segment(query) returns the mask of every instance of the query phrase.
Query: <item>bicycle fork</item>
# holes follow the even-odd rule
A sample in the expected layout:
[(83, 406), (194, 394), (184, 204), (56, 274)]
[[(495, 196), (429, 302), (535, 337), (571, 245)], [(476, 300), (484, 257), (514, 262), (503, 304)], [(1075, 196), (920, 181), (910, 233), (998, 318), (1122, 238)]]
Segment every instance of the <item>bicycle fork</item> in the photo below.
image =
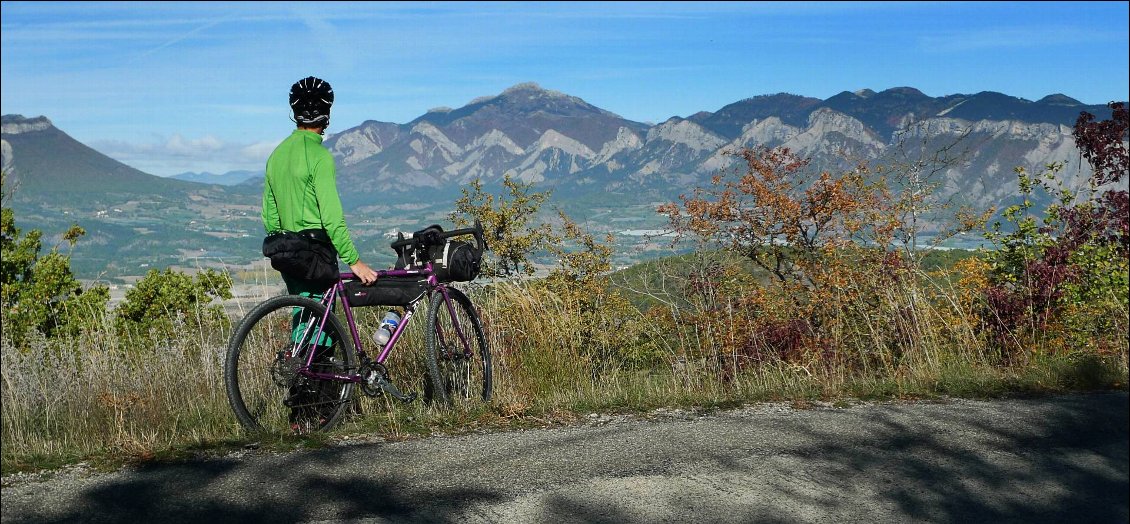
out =
[[(474, 356), (469, 340), (468, 342), (466, 331), (461, 324), (460, 319), (456, 312), (455, 301), (444, 291), (444, 300), (452, 326), (452, 330), (456, 333), (458, 340), (462, 347), (462, 358), (470, 360)], [(457, 347), (449, 350), (447, 342), (448, 335), (444, 333), (442, 327), (437, 323), (436, 329), (437, 343), (437, 347), (442, 352), (445, 359), (453, 360), (458, 359), (457, 353)]]

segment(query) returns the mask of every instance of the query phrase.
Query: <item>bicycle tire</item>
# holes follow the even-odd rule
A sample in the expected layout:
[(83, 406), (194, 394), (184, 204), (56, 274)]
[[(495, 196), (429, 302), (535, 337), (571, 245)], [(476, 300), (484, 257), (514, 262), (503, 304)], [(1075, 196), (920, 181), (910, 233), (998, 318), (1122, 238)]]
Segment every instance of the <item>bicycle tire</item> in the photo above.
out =
[[(268, 299), (249, 312), (240, 323), (230, 339), (225, 360), (224, 377), (228, 400), (240, 424), (251, 433), (272, 433), (320, 431), (331, 429), (340, 421), (353, 396), (354, 382), (312, 379), (295, 373), (298, 366), (304, 365), (309, 349), (302, 349), (294, 356), (294, 347), (309, 348), (316, 326), (306, 330), (307, 319), (320, 319), (326, 310), (321, 303), (301, 296), (285, 295)], [(344, 374), (356, 372), (356, 360), (350, 338), (335, 315), (330, 315), (323, 334), (326, 344), (319, 345), (311, 370)]]
[(425, 399), (433, 404), (453, 407), (461, 404), (465, 405), (479, 401), (488, 402), (492, 394), (492, 366), (491, 355), (480, 319), (469, 298), (459, 290), (448, 287), (447, 291), (460, 326), (466, 332), (468, 325), (474, 336), (466, 338), (471, 346), (472, 355), (466, 355), (448, 309), (442, 293), (436, 290), (430, 298), (426, 331), (425, 355), (429, 379), (425, 385)]

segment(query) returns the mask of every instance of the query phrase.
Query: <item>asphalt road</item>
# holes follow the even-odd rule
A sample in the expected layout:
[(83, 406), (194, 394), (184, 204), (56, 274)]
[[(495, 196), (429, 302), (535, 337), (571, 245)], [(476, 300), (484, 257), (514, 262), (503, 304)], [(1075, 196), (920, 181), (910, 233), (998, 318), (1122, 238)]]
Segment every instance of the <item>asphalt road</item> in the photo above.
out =
[(17, 481), (9, 476), (2, 492), (2, 522), (443, 522), (567, 523), (572, 522), (806, 522), (985, 522), (1128, 523), (1130, 480), (1128, 394), (1116, 392), (1012, 400), (875, 403), (842, 408), (795, 409), (785, 404), (767, 404), (705, 415), (665, 410), (648, 417), (594, 416), (581, 426), (347, 445), (285, 454), (250, 452), (219, 458), (98, 473), (72, 469), (47, 479)]

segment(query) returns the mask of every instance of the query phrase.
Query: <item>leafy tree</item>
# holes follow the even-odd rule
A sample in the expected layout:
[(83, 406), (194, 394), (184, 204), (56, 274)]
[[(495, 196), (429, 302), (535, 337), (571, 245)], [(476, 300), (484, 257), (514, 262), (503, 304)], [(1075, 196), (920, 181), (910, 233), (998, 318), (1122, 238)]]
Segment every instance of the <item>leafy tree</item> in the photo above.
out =
[[(1083, 112), (1076, 122), (1073, 135), (1083, 155), (1094, 169), (1087, 188), (1078, 191), (1063, 187), (1058, 175), (1064, 166), (1060, 163), (1048, 165), (1043, 173), (1033, 176), (1020, 167), (1017, 171), (1023, 201), (1005, 210), (1002, 217), (1013, 229), (1006, 233), (998, 221), (985, 235), (999, 248), (987, 254), (991, 265), (991, 281), (985, 292), (987, 322), (1001, 345), (1021, 350), (1029, 340), (1061, 335), (1064, 329), (1082, 337), (1080, 343), (1087, 343), (1092, 333), (1103, 333), (1108, 324), (1103, 313), (1088, 319), (1068, 313), (1091, 309), (1095, 304), (1113, 300), (1125, 315), (1128, 291), (1128, 256), (1130, 241), (1127, 190), (1113, 189), (1126, 175), (1130, 159), (1126, 146), (1130, 121), (1122, 103), (1111, 103), (1112, 119), (1096, 123), (1093, 115)], [(1055, 199), (1041, 217), (1033, 215), (1033, 194), (1038, 191), (1051, 195)]]
[(813, 173), (808, 170), (809, 161), (784, 148), (742, 148), (735, 153), (746, 161), (747, 171), (735, 180), (723, 174), (714, 176), (709, 187), (697, 187), (693, 196), (681, 196), (682, 204), (670, 203), (659, 206), (658, 212), (667, 215), (674, 230), (681, 235), (694, 234), (704, 240), (716, 243), (751, 260), (782, 283), (814, 286), (817, 272), (827, 254), (854, 241), (869, 240), (880, 246), (888, 246), (897, 225), (883, 207), (885, 187), (867, 180), (864, 170), (855, 170), (836, 177), (826, 172)]
[[(18, 346), (23, 344), (30, 330), (38, 330), (48, 337), (63, 333), (76, 334), (84, 327), (89, 326), (104, 313), (110, 290), (101, 284), (84, 290), (70, 269), (70, 252), (61, 252), (58, 245), (52, 247), (48, 253), (42, 254), (42, 232), (33, 229), (25, 234), (15, 224), (15, 213), (11, 208), (5, 207), (0, 210), (0, 269), (0, 299), (3, 309), (3, 334)], [(74, 224), (62, 237), (71, 249), (86, 231)], [(5, 201), (11, 196), (6, 190), (1, 189)], [(6, 175), (0, 175), (0, 180), (6, 181)]]
[[(1100, 188), (1109, 188), (1128, 176), (1130, 169), (1130, 154), (1127, 150), (1127, 138), (1130, 133), (1130, 115), (1122, 102), (1113, 102), (1108, 105), (1113, 112), (1110, 120), (1095, 122), (1093, 114), (1082, 112), (1074, 127), (1073, 136), (1083, 155), (1095, 170), (1091, 180), (1091, 189), (1096, 192)], [(1065, 216), (1073, 236), (1094, 236), (1099, 242), (1116, 247), (1124, 258), (1130, 250), (1130, 198), (1126, 189), (1109, 189), (1101, 193), (1091, 206), (1079, 207)]]
[[(780, 359), (815, 365), (857, 367), (865, 370), (896, 369), (920, 342), (911, 332), (917, 324), (912, 313), (935, 295), (923, 292), (917, 267), (924, 255), (915, 248), (923, 217), (937, 218), (949, 203), (925, 194), (938, 189), (936, 169), (953, 161), (942, 154), (920, 162), (874, 167), (859, 163), (841, 173), (810, 170), (810, 161), (785, 148), (751, 147), (735, 151), (745, 162), (745, 170), (713, 176), (710, 185), (659, 208), (679, 236), (692, 235), (746, 259), (766, 273), (753, 281), (743, 276), (744, 270), (721, 259), (703, 262), (688, 276), (686, 290), (691, 307), (679, 312), (676, 324), (697, 324), (705, 353), (718, 362), (723, 378), (751, 362)], [(958, 213), (958, 228), (975, 227), (977, 220)]]
[(593, 235), (585, 231), (574, 221), (559, 209), (558, 214), (562, 224), (563, 233), (561, 237), (563, 241), (579, 244), (579, 249), (570, 250), (560, 243), (549, 248), (559, 259), (559, 267), (553, 270), (548, 277), (557, 287), (572, 289), (589, 297), (598, 288), (608, 285), (607, 273), (611, 268), (611, 258), (613, 251), (614, 238), (609, 234), (605, 236), (604, 243), (600, 243)]
[(462, 188), (462, 197), (456, 201), (456, 211), (450, 219), (461, 226), (468, 222), (462, 217), (469, 215), (479, 220), (483, 225), (490, 250), (483, 265), (482, 274), (487, 277), (507, 277), (521, 274), (529, 276), (535, 272), (529, 257), (532, 253), (542, 250), (557, 241), (549, 224), (534, 225), (542, 205), (549, 196), (549, 192), (531, 193), (532, 183), (524, 184), (506, 175), (502, 182), (510, 195), (496, 195), (485, 192), (480, 178), (470, 182), (470, 189)]
[[(968, 143), (973, 127), (966, 127), (951, 141), (939, 143), (929, 130), (929, 122), (923, 121), (897, 132), (891, 159), (870, 169), (877, 175), (882, 177), (890, 187), (888, 198), (890, 211), (894, 217), (894, 242), (903, 246), (903, 253), (917, 266), (938, 247), (953, 236), (982, 228), (995, 209), (984, 210), (979, 214), (968, 204), (962, 205), (960, 195), (954, 194), (945, 187), (946, 174), (953, 168), (967, 164), (974, 144)], [(931, 232), (929, 241), (924, 239), (922, 232)]]

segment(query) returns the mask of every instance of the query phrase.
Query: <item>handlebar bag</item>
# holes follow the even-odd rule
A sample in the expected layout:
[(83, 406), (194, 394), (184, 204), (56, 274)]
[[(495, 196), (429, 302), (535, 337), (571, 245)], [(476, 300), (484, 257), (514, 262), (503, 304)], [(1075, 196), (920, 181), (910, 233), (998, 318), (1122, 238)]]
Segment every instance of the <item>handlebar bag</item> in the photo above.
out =
[(474, 280), (481, 273), (482, 251), (466, 241), (451, 240), (437, 246), (432, 246), (429, 250), (430, 257), (438, 280), (442, 282), (466, 282)]
[(412, 234), (413, 243), (397, 249), (398, 258), (395, 267), (399, 269), (423, 267), (427, 262), (431, 262), (437, 279), (442, 282), (465, 282), (474, 280), (481, 272), (483, 249), (469, 242), (441, 238), (444, 229), (438, 225), (433, 225)]

